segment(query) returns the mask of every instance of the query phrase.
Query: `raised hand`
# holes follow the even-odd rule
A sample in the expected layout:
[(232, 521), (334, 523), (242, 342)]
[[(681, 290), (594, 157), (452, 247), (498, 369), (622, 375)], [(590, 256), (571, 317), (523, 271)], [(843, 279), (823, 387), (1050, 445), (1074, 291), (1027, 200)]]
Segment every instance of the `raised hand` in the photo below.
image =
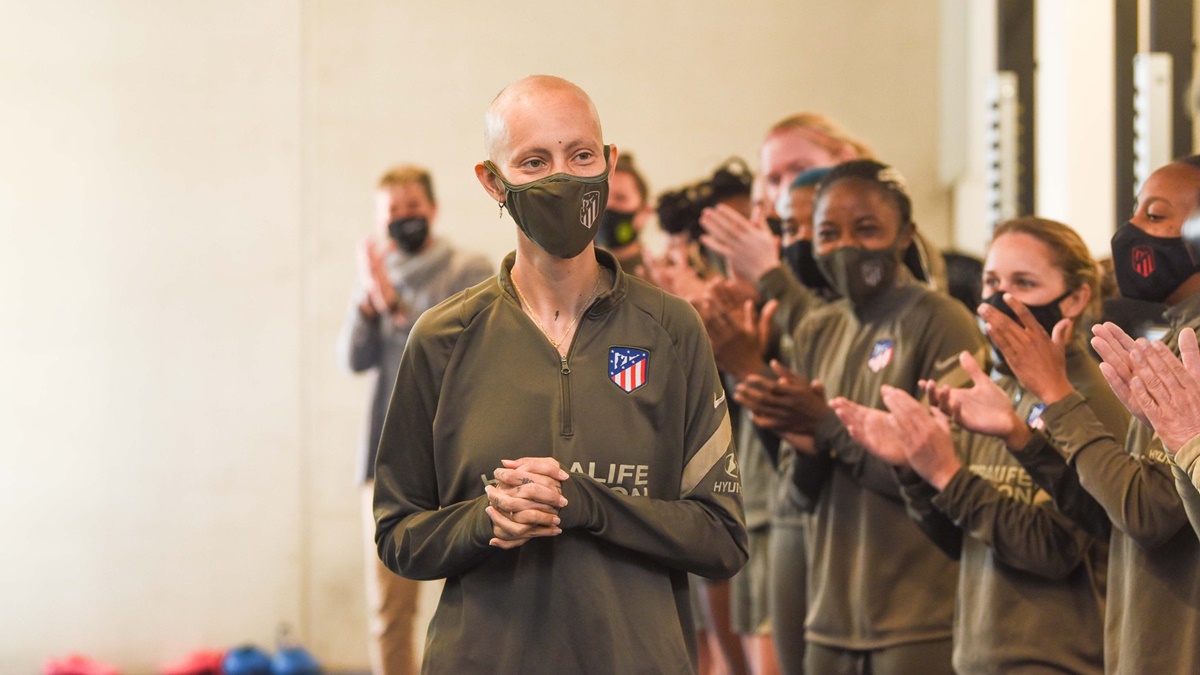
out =
[(705, 297), (697, 306), (711, 342), (717, 364), (722, 371), (730, 374), (740, 381), (752, 374), (762, 373), (766, 367), (764, 357), (772, 336), (772, 321), (779, 304), (774, 299), (765, 304), (761, 315), (755, 310), (754, 299), (739, 300), (743, 295), (728, 287), (729, 282), (721, 281), (711, 284)]
[(749, 219), (728, 205), (720, 204), (702, 211), (700, 223), (705, 232), (700, 239), (703, 245), (724, 257), (728, 267), (737, 277), (756, 283), (762, 275), (780, 264), (780, 239), (774, 235), (766, 224), (763, 208), (757, 206)]
[(1200, 434), (1200, 354), (1195, 333), (1190, 327), (1181, 332), (1179, 339), (1182, 362), (1163, 344), (1139, 339), (1132, 354), (1133, 377), (1130, 384), (1132, 395), (1169, 452), (1173, 455), (1188, 441)]
[(1106, 380), (1117, 396), (1134, 417), (1147, 426), (1153, 426), (1141, 406), (1140, 402), (1131, 392), (1131, 383), (1134, 373), (1132, 354), (1137, 348), (1135, 341), (1118, 326), (1110, 321), (1093, 327), (1093, 336), (1091, 344), (1103, 361), (1099, 367)]
[(959, 364), (972, 380), (972, 386), (968, 388), (953, 388), (928, 380), (922, 380), (919, 384), (925, 391), (931, 405), (939, 410), (967, 430), (1003, 439), (1008, 443), (1020, 443), (1013, 449), (1022, 448), (1029, 438), (1021, 433), (1026, 426), (1018, 416), (1007, 394), (989, 378), (970, 353), (963, 351), (959, 357)]
[(997, 309), (985, 303), (979, 306), (978, 312), (985, 322), (986, 332), (1005, 359), (1010, 369), (1023, 386), (1048, 404), (1056, 402), (1074, 391), (1066, 373), (1065, 350), (1072, 333), (1072, 321), (1064, 318), (1055, 326), (1051, 337), (1023, 304), (1009, 293), (1004, 293), (1003, 300), (1014, 311), (1021, 323), (1014, 321)]

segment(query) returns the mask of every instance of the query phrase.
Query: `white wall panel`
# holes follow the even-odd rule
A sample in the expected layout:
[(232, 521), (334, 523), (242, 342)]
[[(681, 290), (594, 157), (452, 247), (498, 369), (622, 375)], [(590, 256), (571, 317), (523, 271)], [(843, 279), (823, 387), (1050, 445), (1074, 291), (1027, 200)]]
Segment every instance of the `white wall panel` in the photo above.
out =
[(300, 532), (298, 515), (299, 335), (299, 13), (290, 2), (126, 3), (18, 3), (0, 12), (0, 198), (4, 244), (0, 245), (0, 474), (0, 537), (4, 552), (0, 557), (0, 672), (33, 672), (44, 658), (80, 650), (138, 673), (197, 647), (269, 640), (278, 622), (301, 620)]

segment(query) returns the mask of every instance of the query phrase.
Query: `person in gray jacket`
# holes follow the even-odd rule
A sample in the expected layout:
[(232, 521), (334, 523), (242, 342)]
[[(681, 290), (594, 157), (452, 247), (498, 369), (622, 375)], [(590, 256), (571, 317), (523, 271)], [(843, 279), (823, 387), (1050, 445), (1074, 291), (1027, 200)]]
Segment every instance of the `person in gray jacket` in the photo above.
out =
[(380, 178), (376, 193), (376, 231), (364, 239), (358, 250), (358, 281), (337, 350), (340, 361), (354, 373), (371, 372), (374, 377), (370, 405), (361, 442), (358, 475), (361, 479), (368, 554), (366, 576), (371, 640), (368, 647), (374, 675), (414, 673), (413, 627), (418, 591), (418, 583), (395, 575), (380, 563), (374, 545), (374, 521), (372, 509), (375, 458), (392, 387), (411, 328), (420, 314), (448, 297), (493, 275), (493, 266), (482, 256), (460, 252), (432, 232), (438, 209), (429, 172), (411, 165), (391, 169)]

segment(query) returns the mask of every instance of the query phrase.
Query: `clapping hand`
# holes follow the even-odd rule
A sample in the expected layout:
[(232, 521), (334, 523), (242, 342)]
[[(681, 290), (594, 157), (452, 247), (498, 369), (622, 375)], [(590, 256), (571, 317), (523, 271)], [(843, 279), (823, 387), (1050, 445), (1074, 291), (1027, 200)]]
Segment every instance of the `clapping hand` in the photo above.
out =
[(673, 248), (659, 258), (648, 256), (644, 259), (643, 268), (647, 278), (654, 284), (667, 292), (680, 297), (695, 305), (706, 293), (706, 282), (689, 263), (685, 249)]
[(756, 283), (762, 275), (780, 265), (780, 242), (766, 224), (764, 209), (757, 206), (749, 219), (728, 205), (720, 204), (703, 210), (699, 221), (705, 232), (700, 238), (701, 243), (709, 249), (724, 257), (729, 267), (737, 277)]
[(1186, 328), (1179, 334), (1179, 345), (1182, 361), (1176, 357), (1165, 344), (1138, 339), (1131, 358), (1133, 375), (1130, 386), (1133, 398), (1162, 441), (1165, 448), (1173, 455), (1188, 441), (1200, 434), (1200, 353), (1195, 332), (1190, 328)]
[(1010, 449), (1019, 449), (1028, 442), (1028, 428), (1019, 418), (1007, 394), (984, 372), (970, 353), (963, 351), (959, 357), (959, 364), (972, 380), (972, 386), (968, 388), (952, 388), (930, 380), (922, 380), (919, 384), (932, 406), (938, 409), (959, 425), (970, 431), (1004, 439)]
[(756, 311), (754, 299), (745, 297), (744, 292), (740, 293), (732, 280), (711, 281), (704, 297), (696, 305), (708, 333), (718, 368), (741, 381), (750, 375), (763, 372), (766, 367), (764, 356), (772, 339), (772, 322), (779, 303), (773, 300), (766, 303), (761, 314)]
[(938, 408), (926, 408), (905, 391), (885, 384), (881, 389), (882, 398), (890, 413), (891, 427), (898, 437), (898, 442), (903, 448), (909, 465), (928, 483), (939, 490), (944, 490), (952, 478), (962, 467), (955, 450), (947, 416)]
[(771, 379), (760, 375), (751, 375), (738, 385), (735, 391), (735, 400), (752, 411), (754, 424), (781, 435), (812, 436), (820, 423), (831, 410), (825, 399), (824, 389), (819, 382), (812, 382), (773, 359), (770, 366), (775, 378)]
[(391, 315), (398, 323), (404, 320), (400, 299), (388, 276), (386, 266), (387, 255), (397, 249), (397, 245), (391, 238), (381, 241), (372, 236), (368, 236), (360, 243), (357, 253), (357, 265), (360, 285), (363, 287), (366, 297), (363, 302), (364, 309), (368, 306), (375, 315)]
[(903, 443), (893, 426), (892, 415), (886, 411), (867, 407), (839, 396), (831, 401), (830, 405), (852, 437), (872, 454), (884, 461), (895, 466), (904, 466), (908, 462)]
[(1116, 395), (1134, 417), (1147, 426), (1153, 426), (1143, 410), (1139, 401), (1132, 393), (1131, 387), (1134, 371), (1132, 356), (1137, 349), (1136, 342), (1114, 323), (1108, 322), (1093, 326), (1093, 336), (1091, 344), (1101, 358), (1100, 370)]

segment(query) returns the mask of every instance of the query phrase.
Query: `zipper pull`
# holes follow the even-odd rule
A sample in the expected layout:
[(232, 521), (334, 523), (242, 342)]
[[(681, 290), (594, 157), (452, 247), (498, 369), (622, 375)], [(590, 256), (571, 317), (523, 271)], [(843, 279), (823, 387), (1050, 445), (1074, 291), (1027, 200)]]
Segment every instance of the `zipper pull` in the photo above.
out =
[(565, 376), (570, 374), (571, 372), (567, 362), (567, 356), (560, 356), (561, 362), (561, 374)]

